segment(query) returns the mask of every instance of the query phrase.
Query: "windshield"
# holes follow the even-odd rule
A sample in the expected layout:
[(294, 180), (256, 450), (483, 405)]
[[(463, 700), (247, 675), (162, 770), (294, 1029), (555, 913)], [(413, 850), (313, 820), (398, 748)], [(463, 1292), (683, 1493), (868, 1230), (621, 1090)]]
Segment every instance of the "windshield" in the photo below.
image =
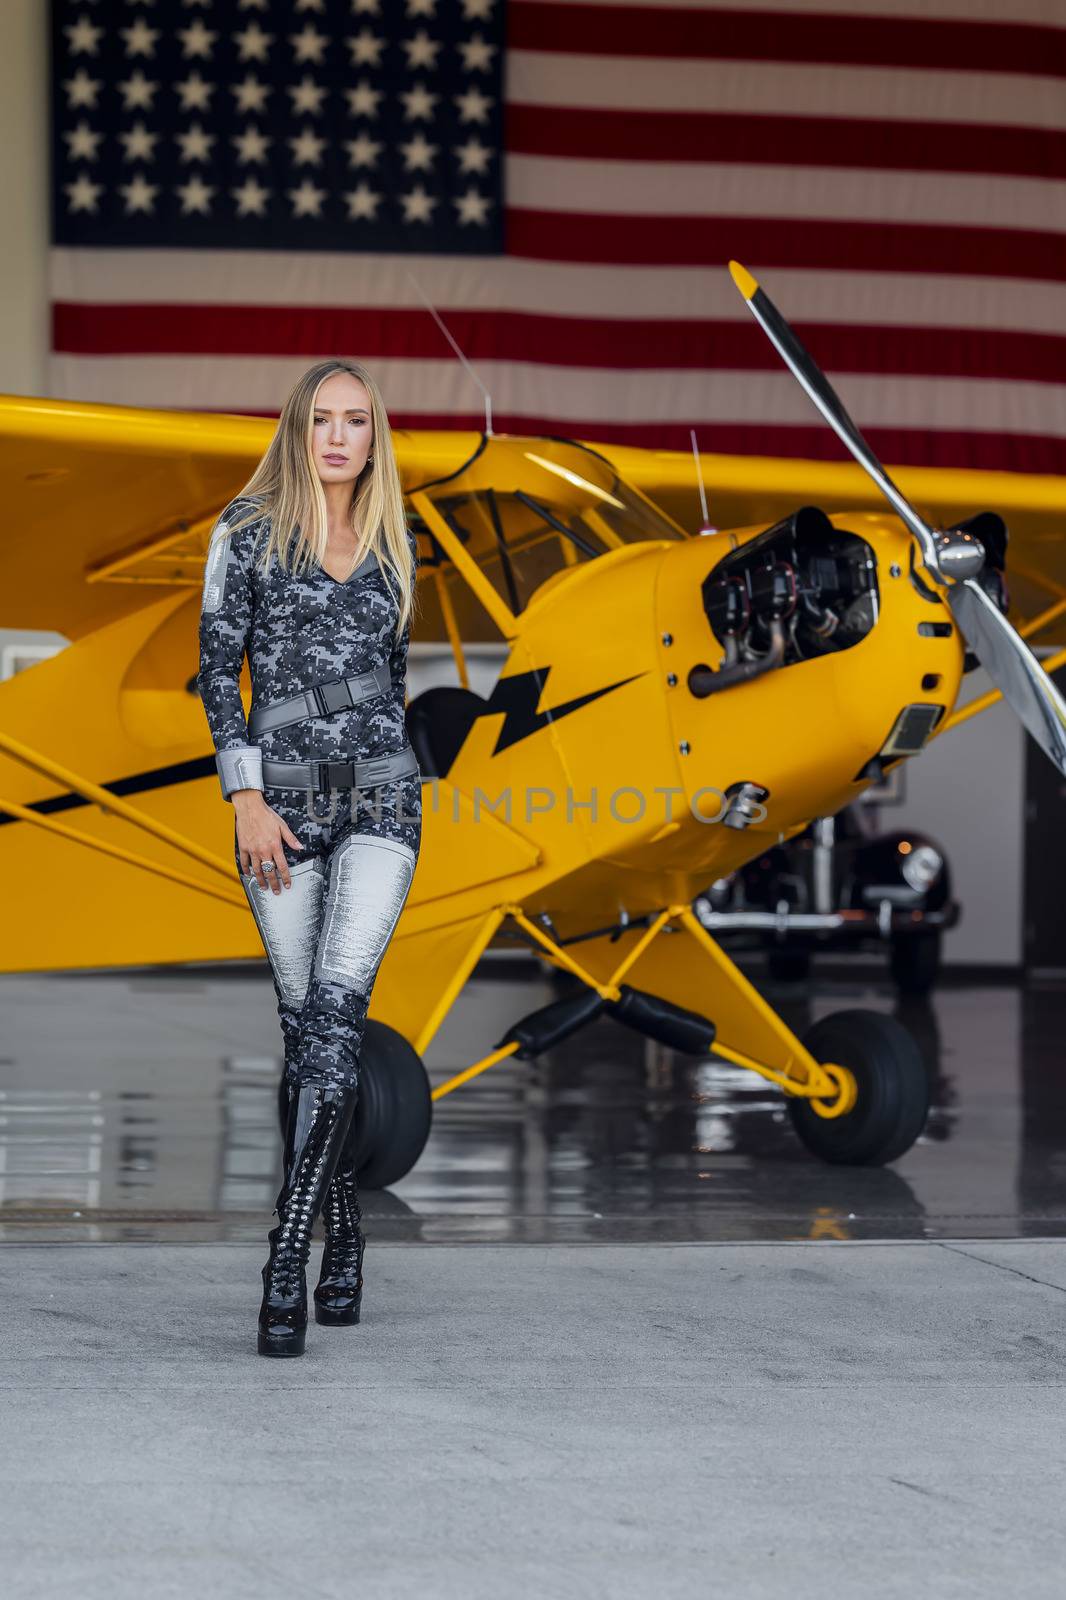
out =
[(570, 441), (502, 436), (493, 439), (462, 476), (426, 490), (436, 509), (514, 613), (523, 611), (538, 588), (554, 574), (639, 540), (684, 540), (688, 535), (595, 452)]

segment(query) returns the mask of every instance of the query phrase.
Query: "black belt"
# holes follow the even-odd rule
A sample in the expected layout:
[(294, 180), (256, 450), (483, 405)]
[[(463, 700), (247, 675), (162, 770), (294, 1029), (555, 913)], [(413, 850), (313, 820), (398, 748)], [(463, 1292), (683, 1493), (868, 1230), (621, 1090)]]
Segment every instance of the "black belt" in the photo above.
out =
[(385, 756), (346, 761), (322, 761), (292, 762), (263, 758), (262, 773), (264, 787), (290, 788), (328, 791), (335, 788), (370, 788), (410, 775), (421, 774), (414, 749), (409, 745), (402, 750)]
[(291, 698), (252, 708), (248, 720), (249, 735), (254, 737), (282, 726), (316, 717), (324, 717), (353, 707), (364, 699), (387, 693), (393, 685), (388, 664), (370, 671), (317, 684)]

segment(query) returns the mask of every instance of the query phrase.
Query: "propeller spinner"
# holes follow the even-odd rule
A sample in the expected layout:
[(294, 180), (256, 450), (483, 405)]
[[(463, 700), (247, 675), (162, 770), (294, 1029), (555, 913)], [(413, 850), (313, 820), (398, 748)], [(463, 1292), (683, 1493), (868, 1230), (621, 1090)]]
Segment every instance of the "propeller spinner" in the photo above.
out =
[(863, 467), (917, 541), (925, 568), (943, 589), (958, 628), (989, 676), (1048, 757), (1066, 776), (1066, 702), (1031, 651), (978, 580), (986, 558), (982, 542), (969, 532), (932, 530), (892, 480), (849, 415), (828, 380), (754, 277), (736, 261), (729, 263), (729, 271), (755, 317), (795, 377), (857, 461)]

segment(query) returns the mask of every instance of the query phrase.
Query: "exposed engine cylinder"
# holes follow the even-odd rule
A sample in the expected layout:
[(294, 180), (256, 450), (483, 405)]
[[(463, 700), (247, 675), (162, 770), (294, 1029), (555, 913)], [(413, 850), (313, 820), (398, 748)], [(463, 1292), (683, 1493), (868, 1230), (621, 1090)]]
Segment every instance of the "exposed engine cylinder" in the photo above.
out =
[(822, 509), (808, 505), (723, 558), (702, 583), (703, 607), (713, 632), (732, 660), (757, 661), (770, 651), (775, 636), (785, 635), (783, 665), (848, 648), (863, 640), (878, 618), (878, 595), (875, 554), (870, 545), (854, 533), (836, 528)]

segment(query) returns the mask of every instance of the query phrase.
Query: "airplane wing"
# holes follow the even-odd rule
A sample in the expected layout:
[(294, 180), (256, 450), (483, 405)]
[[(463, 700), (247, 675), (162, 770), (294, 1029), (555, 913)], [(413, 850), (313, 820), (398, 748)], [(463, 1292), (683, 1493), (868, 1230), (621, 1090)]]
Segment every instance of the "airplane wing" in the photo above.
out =
[[(985, 509), (1003, 516), (1009, 531), (1006, 562), (1011, 621), (1020, 628), (1066, 596), (1066, 477), (975, 470), (889, 467), (892, 476), (905, 495), (932, 524), (945, 527)], [(827, 511), (884, 512), (884, 499), (861, 467), (853, 463), (706, 454), (701, 459), (710, 523), (721, 529), (773, 524), (802, 504), (814, 504)], [(702, 521), (695, 463), (692, 454), (610, 445), (594, 445), (619, 471), (684, 527), (695, 533)], [(1066, 645), (1066, 613), (1034, 636), (1034, 645)]]
[[(0, 471), (4, 485), (5, 522), (0, 627), (54, 630), (75, 641), (172, 595), (175, 589), (200, 589), (209, 532), (220, 510), (244, 485), (271, 439), (277, 419), (213, 413), (161, 410), (8, 395), (0, 397)], [(477, 433), (398, 433), (394, 435), (402, 475), (414, 485), (454, 470), (477, 448)]]
[[(163, 598), (176, 588), (199, 588), (209, 531), (218, 512), (246, 481), (272, 436), (276, 419), (205, 412), (172, 411), (10, 395), (0, 396), (0, 460), (7, 512), (0, 627), (48, 628), (75, 640)], [(1066, 478), (950, 469), (892, 468), (896, 482), (931, 522), (949, 523), (983, 509), (996, 510), (1009, 524), (1008, 573), (1013, 621), (1020, 626), (1066, 595)], [(883, 511), (876, 490), (857, 464), (719, 455), (702, 457), (711, 523), (720, 528), (770, 524), (803, 503), (834, 510)], [(682, 526), (695, 532), (701, 521), (695, 466), (691, 454), (586, 442)], [(456, 472), (478, 448), (477, 432), (398, 431), (393, 435), (406, 488)], [(1040, 634), (1040, 643), (1066, 643), (1066, 617)]]

